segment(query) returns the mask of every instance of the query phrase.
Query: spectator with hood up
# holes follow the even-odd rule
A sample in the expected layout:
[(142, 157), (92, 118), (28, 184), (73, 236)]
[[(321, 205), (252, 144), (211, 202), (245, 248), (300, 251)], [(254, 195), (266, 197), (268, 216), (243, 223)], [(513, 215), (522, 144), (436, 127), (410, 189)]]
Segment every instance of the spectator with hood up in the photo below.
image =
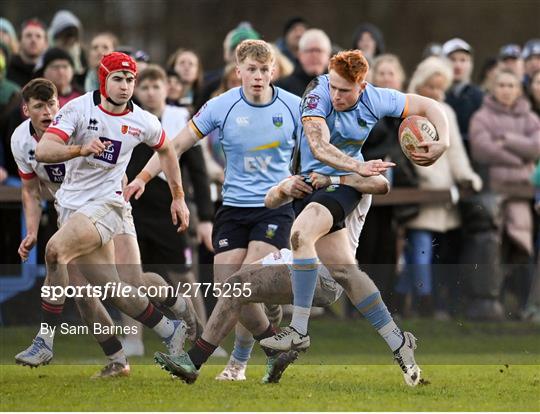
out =
[(19, 45), (17, 40), (17, 36), (14, 28), (11, 22), (4, 17), (0, 17), (0, 41), (6, 44), (9, 50), (10, 55), (18, 53), (19, 49)]
[(374, 58), (385, 52), (385, 46), (383, 34), (379, 28), (373, 24), (365, 22), (359, 25), (354, 32), (353, 39), (352, 48), (361, 50), (370, 63), (371, 63)]
[(88, 64), (81, 42), (82, 36), (82, 25), (79, 19), (71, 12), (67, 10), (60, 10), (54, 16), (49, 29), (49, 40), (51, 45), (64, 50), (70, 55), (73, 62), (74, 80), (79, 89), (84, 90), (84, 86), (85, 76)]

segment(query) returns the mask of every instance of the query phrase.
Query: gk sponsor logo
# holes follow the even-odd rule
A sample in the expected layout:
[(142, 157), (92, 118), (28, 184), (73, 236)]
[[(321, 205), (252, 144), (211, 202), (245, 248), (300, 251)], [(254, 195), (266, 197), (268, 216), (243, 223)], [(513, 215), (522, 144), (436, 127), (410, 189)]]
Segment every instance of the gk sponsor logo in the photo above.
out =
[(65, 164), (47, 164), (49, 165), (44, 165), (44, 168), (51, 182), (56, 183), (62, 183), (64, 179), (65, 173)]
[(261, 171), (265, 172), (268, 171), (268, 167), (272, 160), (272, 156), (256, 156), (250, 157), (246, 156), (244, 159), (244, 167), (246, 172), (254, 172)]
[(104, 150), (102, 154), (98, 156), (94, 155), (93, 157), (95, 158), (111, 164), (116, 164), (119, 156), (122, 143), (121, 141), (113, 140), (109, 138), (103, 137), (98, 137), (102, 142), (109, 141), (111, 142), (105, 150)]

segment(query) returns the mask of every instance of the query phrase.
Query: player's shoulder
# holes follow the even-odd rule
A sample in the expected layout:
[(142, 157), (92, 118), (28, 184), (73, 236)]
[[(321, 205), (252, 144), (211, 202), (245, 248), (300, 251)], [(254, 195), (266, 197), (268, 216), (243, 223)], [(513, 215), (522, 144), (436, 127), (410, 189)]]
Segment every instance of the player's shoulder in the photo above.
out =
[(30, 119), (27, 119), (21, 123), (13, 132), (11, 136), (11, 145), (12, 149), (17, 149), (21, 148), (27, 142), (29, 138), (32, 138), (32, 128)]
[(379, 87), (375, 86), (370, 83), (367, 83), (366, 87), (363, 92), (364, 98), (373, 101), (377, 99), (384, 99), (386, 96), (398, 94), (403, 94), (403, 93), (395, 89)]
[(390, 101), (391, 101), (400, 95), (405, 95), (396, 89), (377, 87), (368, 82), (363, 92), (361, 97), (361, 101), (369, 106), (373, 109), (381, 105), (388, 105)]
[(67, 102), (60, 110), (64, 112), (74, 109), (79, 109), (91, 106), (97, 106), (99, 103), (99, 101), (96, 102), (95, 97), (95, 91), (90, 91)]
[(146, 110), (137, 105), (136, 103), (132, 102), (132, 115), (135, 119), (143, 124), (149, 124), (157, 128), (161, 128), (161, 123), (158, 117)]
[(301, 98), (300, 97), (281, 88), (276, 86), (273, 87), (275, 88), (277, 95), (277, 97), (287, 105), (290, 106), (297, 108), (301, 100)]
[(235, 87), (209, 100), (208, 103), (209, 104), (224, 106), (229, 106), (242, 99), (241, 92), (241, 87)]

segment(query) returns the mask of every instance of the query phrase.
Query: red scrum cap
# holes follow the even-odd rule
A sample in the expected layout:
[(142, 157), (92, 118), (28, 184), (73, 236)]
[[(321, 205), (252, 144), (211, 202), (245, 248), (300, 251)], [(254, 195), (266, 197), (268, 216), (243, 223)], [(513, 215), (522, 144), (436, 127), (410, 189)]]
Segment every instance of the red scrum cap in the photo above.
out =
[(103, 96), (108, 97), (105, 86), (108, 77), (112, 72), (125, 71), (133, 73), (136, 77), (137, 71), (136, 62), (129, 55), (119, 52), (113, 52), (104, 56), (101, 61), (98, 70), (98, 76), (100, 88), (100, 92)]

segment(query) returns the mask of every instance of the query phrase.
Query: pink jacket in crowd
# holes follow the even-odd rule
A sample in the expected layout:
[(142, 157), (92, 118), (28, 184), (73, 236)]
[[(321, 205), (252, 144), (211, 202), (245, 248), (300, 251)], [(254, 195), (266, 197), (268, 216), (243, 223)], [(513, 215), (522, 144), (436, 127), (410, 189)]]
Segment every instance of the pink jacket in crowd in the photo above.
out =
[[(511, 108), (502, 105), (492, 96), (486, 96), (480, 109), (476, 112), (471, 120), (469, 135), (470, 135), (471, 157), (483, 165), (489, 165), (489, 172), (490, 186), (502, 185), (530, 185), (530, 178), (535, 167), (535, 163), (540, 157), (540, 119), (531, 109), (528, 101), (521, 96)], [(504, 229), (513, 242), (530, 254), (533, 254), (533, 218), (529, 200), (506, 200), (503, 211)]]

